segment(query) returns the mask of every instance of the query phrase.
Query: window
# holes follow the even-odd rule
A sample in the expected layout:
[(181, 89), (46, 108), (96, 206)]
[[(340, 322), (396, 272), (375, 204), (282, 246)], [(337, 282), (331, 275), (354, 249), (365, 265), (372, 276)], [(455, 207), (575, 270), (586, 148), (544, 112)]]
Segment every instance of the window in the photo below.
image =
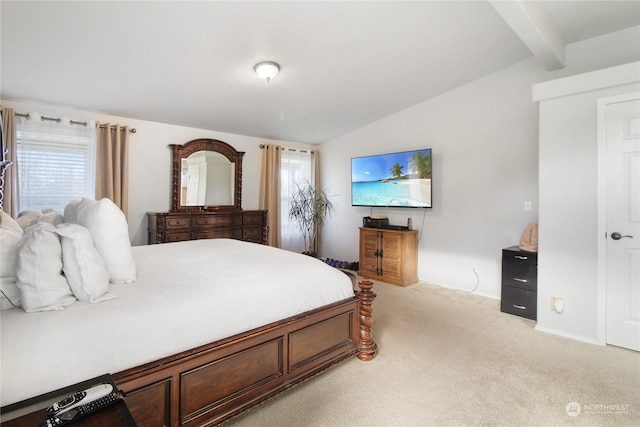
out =
[(312, 159), (310, 152), (285, 148), (282, 153), (280, 170), (281, 176), (281, 245), (283, 249), (297, 252), (301, 252), (305, 250), (304, 243), (298, 224), (289, 220), (289, 206), (291, 199), (291, 194), (296, 190), (296, 184), (303, 184), (306, 182), (313, 182)]
[(61, 212), (69, 201), (83, 197), (94, 198), (96, 177), (96, 132), (94, 124), (73, 124), (67, 119), (52, 119), (42, 118), (34, 113), (27, 118), (17, 116), (17, 151), (18, 193), (17, 198), (18, 212), (29, 211), (40, 212), (44, 209), (51, 208)]

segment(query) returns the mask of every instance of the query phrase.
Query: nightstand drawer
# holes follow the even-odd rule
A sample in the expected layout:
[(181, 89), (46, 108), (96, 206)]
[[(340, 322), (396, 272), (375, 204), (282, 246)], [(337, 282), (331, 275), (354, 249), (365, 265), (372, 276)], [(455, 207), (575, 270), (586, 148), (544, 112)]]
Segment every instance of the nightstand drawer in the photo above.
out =
[(537, 292), (506, 286), (502, 286), (501, 311), (504, 312), (535, 320), (537, 319)]
[(511, 286), (532, 291), (537, 291), (537, 253), (532, 253), (521, 251), (516, 247), (503, 250), (502, 263), (502, 286)]
[(533, 291), (537, 291), (537, 281), (535, 275), (518, 274), (517, 272), (509, 274), (503, 271), (502, 282), (502, 286), (510, 286), (527, 290)]

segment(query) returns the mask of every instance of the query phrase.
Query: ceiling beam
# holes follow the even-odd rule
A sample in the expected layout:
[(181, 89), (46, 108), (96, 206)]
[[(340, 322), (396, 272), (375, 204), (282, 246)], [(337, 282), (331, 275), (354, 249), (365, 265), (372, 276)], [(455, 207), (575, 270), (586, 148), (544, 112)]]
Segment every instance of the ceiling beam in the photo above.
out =
[(520, 0), (488, 0), (491, 5), (529, 49), (538, 60), (549, 70), (559, 69), (565, 67), (565, 45), (557, 30), (547, 18), (535, 6), (535, 2), (529, 1), (525, 2)]

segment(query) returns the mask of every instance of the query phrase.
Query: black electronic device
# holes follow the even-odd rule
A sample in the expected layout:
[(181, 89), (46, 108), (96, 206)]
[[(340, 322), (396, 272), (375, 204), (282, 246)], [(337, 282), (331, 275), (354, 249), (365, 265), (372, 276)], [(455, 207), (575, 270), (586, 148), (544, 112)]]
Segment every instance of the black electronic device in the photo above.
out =
[(385, 217), (376, 217), (366, 216), (368, 217), (363, 217), (363, 227), (378, 228), (385, 228), (389, 223), (389, 219)]
[(46, 409), (46, 413), (47, 419), (40, 425), (43, 427), (63, 426), (89, 415), (113, 404), (124, 397), (123, 392), (114, 389), (113, 385), (104, 383), (91, 387), (68, 396), (54, 403)]
[(408, 226), (394, 225), (393, 225), (388, 224), (380, 228), (391, 230), (402, 231), (406, 231), (410, 230)]

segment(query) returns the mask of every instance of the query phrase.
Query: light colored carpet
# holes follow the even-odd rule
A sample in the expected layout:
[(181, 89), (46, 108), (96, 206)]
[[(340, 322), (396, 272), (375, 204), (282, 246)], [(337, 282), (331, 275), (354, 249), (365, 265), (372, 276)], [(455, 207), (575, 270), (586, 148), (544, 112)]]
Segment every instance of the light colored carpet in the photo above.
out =
[(373, 305), (374, 328), (373, 335), (380, 352), (373, 361), (350, 360), (252, 410), (234, 421), (232, 426), (473, 426), (617, 426), (640, 425), (640, 353), (610, 346), (602, 347), (535, 331), (535, 322), (499, 312), (499, 301), (422, 283), (403, 288), (377, 282), (373, 288), (378, 296)]

